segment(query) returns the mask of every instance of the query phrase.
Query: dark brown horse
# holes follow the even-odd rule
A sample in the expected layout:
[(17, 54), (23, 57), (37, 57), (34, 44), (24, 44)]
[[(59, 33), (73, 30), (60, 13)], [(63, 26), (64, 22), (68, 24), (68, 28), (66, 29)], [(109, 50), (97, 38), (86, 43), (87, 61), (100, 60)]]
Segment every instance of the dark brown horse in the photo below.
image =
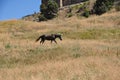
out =
[(51, 34), (49, 35), (41, 35), (37, 40), (36, 38), (36, 42), (40, 40), (41, 39), (40, 43), (44, 44), (42, 43), (46, 42), (44, 41), (47, 40), (51, 41), (52, 44), (53, 40), (56, 44), (57, 43), (56, 40), (56, 38), (60, 38), (58, 39), (62, 40), (62, 38), (60, 34)]

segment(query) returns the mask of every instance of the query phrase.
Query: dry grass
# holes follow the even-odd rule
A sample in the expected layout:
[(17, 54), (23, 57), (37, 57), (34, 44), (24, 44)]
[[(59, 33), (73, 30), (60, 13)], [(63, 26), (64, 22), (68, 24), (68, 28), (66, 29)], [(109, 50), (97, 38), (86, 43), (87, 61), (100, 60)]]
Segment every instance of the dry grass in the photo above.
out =
[[(0, 22), (0, 80), (120, 80), (120, 47), (120, 12), (116, 12), (114, 13), (107, 13), (101, 16), (92, 16), (88, 19), (72, 17), (73, 18), (65, 19), (61, 20), (57, 18), (51, 21), (43, 22), (40, 23), (32, 22), (17, 20), (4, 21)], [(60, 41), (57, 39), (58, 44), (53, 43), (52, 45), (51, 43), (46, 41), (45, 44), (41, 45), (40, 44), (35, 42), (35, 40), (39, 35), (44, 34), (48, 34), (51, 33), (62, 33), (63, 35), (63, 41)]]

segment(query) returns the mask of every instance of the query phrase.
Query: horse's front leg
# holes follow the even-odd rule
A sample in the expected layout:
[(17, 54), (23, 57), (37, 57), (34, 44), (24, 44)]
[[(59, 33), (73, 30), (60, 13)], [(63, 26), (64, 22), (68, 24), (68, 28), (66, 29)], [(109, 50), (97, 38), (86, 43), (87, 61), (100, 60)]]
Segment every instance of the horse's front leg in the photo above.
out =
[(57, 44), (56, 40), (53, 41)]
[(44, 39), (42, 42), (42, 45), (45, 41)]
[(54, 40), (51, 40), (51, 44), (53, 41)]

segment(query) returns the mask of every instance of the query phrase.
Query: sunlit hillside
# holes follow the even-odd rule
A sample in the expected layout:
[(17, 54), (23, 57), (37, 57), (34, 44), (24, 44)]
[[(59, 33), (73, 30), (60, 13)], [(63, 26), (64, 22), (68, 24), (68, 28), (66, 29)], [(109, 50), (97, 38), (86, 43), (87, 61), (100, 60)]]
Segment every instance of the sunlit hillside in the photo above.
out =
[[(94, 15), (89, 18), (78, 17), (80, 18), (73, 17), (65, 19), (60, 20), (62, 19), (57, 18), (49, 21), (43, 22), (37, 23), (39, 22), (32, 22), (20, 20), (16, 20), (2, 21), (0, 23), (0, 80), (120, 80), (120, 12), (116, 12), (110, 13), (110, 12), (100, 16), (96, 16)], [(58, 38), (57, 40), (57, 44), (47, 41), (46, 40), (44, 44), (40, 44), (39, 42), (35, 42), (35, 41), (40, 35), (45, 34), (50, 34), (52, 33), (57, 33), (62, 34), (62, 36), (63, 40), (61, 42)]]

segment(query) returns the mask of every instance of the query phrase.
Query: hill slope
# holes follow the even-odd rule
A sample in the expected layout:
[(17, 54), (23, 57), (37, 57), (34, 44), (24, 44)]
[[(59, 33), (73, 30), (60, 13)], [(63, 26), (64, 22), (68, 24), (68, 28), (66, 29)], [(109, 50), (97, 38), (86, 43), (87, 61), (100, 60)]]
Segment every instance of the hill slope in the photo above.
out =
[[(19, 20), (1, 21), (0, 24), (0, 80), (119, 80), (120, 78), (120, 45), (120, 12), (116, 12), (114, 13), (107, 13), (101, 16), (92, 16), (88, 19), (72, 17), (72, 18), (65, 19), (61, 20), (57, 18), (51, 21), (43, 22), (39, 23)], [(35, 42), (36, 38), (43, 34), (50, 34), (53, 33), (61, 33), (63, 38), (63, 42), (57, 39), (58, 44), (53, 43), (53, 44), (47, 41), (42, 45), (38, 43)]]

